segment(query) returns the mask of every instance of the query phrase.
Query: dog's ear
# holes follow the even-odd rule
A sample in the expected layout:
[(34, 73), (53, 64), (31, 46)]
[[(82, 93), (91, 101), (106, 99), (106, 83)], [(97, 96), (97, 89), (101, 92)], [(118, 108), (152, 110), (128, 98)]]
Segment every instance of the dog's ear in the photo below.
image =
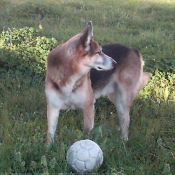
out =
[(87, 53), (88, 52), (90, 51), (90, 47), (91, 41), (93, 37), (93, 25), (91, 21), (89, 21), (88, 26), (86, 28), (82, 33), (82, 35), (80, 39), (81, 43), (84, 47)]

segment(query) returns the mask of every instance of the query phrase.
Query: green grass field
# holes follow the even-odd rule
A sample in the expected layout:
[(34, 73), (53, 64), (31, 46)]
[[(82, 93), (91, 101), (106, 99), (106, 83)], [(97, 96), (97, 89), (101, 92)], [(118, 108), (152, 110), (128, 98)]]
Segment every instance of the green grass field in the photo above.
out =
[[(76, 141), (82, 139), (90, 139), (99, 144), (104, 154), (104, 161), (102, 165), (95, 173), (99, 174), (128, 175), (171, 175), (175, 174), (175, 21), (175, 0), (130, 0), (126, 1), (120, 0), (100, 0), (96, 1), (90, 0), (87, 1), (79, 0), (2, 0), (0, 2), (0, 175), (9, 174), (73, 174), (72, 170), (66, 160), (66, 153), (69, 147)], [(120, 133), (117, 129), (118, 123), (115, 107), (105, 98), (100, 99), (96, 107), (95, 128), (88, 134), (83, 133), (83, 116), (81, 111), (62, 111), (60, 117), (54, 144), (49, 150), (45, 145), (47, 125), (46, 114), (46, 102), (44, 90), (44, 82), (46, 66), (46, 58), (51, 48), (66, 41), (71, 37), (80, 32), (85, 28), (89, 20), (92, 20), (94, 25), (94, 37), (101, 45), (111, 43), (119, 43), (138, 48), (143, 55), (145, 62), (145, 71), (150, 71), (153, 75), (152, 79), (148, 84), (141, 92), (131, 108), (131, 123), (130, 128), (129, 141), (125, 142), (120, 139)]]

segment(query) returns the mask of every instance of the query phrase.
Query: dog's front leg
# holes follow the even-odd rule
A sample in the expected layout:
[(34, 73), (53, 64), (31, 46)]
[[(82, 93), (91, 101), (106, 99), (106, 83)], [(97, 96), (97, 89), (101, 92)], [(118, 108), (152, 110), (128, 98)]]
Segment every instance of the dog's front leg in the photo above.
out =
[(59, 109), (49, 105), (48, 103), (47, 108), (47, 122), (48, 126), (47, 135), (47, 144), (49, 147), (52, 142), (53, 142), (55, 133), (56, 131), (58, 121), (59, 113), (60, 110)]
[(85, 106), (83, 110), (84, 118), (84, 130), (88, 132), (92, 130), (94, 126), (94, 105), (92, 101), (90, 104), (86, 105)]

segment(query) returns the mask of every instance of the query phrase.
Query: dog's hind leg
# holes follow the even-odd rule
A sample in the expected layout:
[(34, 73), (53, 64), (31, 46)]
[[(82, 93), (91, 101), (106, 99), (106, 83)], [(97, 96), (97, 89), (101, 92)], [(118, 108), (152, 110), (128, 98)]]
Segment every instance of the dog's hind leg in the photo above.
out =
[(119, 122), (120, 124), (119, 128), (121, 131), (122, 137), (124, 140), (128, 140), (128, 136), (130, 121), (130, 108), (134, 100), (141, 89), (147, 84), (151, 77), (151, 74), (146, 72), (143, 72), (140, 76), (140, 80), (133, 82), (132, 80), (132, 85), (128, 86), (127, 84), (122, 84), (120, 81), (120, 85), (118, 82), (118, 86), (114, 87), (116, 88), (114, 92), (113, 93), (108, 95), (108, 97), (115, 106), (117, 110), (119, 118)]
[(130, 121), (130, 107), (132, 103), (133, 99), (132, 100), (132, 95), (128, 89), (126, 90), (122, 89), (118, 89), (113, 93), (108, 95), (108, 97), (110, 100), (115, 106), (117, 110), (119, 118), (119, 130), (121, 130), (121, 135), (122, 139), (127, 140), (128, 140), (128, 136)]
[(48, 104), (47, 107), (47, 122), (48, 120), (47, 124), (48, 122), (47, 138), (47, 144), (49, 147), (52, 142), (53, 142), (55, 133), (56, 131), (58, 121), (59, 113), (60, 110), (57, 108), (53, 107)]

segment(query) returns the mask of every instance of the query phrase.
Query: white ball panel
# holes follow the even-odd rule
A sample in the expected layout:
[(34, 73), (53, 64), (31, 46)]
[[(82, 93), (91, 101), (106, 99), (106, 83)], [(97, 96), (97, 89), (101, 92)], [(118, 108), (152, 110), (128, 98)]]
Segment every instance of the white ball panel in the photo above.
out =
[(72, 151), (74, 150), (69, 150), (67, 154), (67, 160), (68, 160), (70, 164), (74, 164), (75, 160), (76, 162), (75, 156), (76, 158), (76, 152)]
[(94, 144), (92, 143), (95, 143), (90, 140), (85, 140), (81, 142), (81, 147), (86, 149), (90, 149), (94, 147)]
[(91, 148), (93, 149), (89, 149), (89, 153), (90, 157), (95, 158), (98, 156), (99, 152), (100, 151), (95, 148)]
[(101, 149), (100, 150), (98, 155), (99, 163), (100, 165), (99, 166), (103, 163), (103, 153)]
[(74, 143), (70, 148), (72, 150), (75, 152), (76, 152), (80, 149), (82, 148), (78, 145), (80, 145), (80, 141), (78, 141)]
[(71, 167), (72, 167), (74, 171), (79, 172), (79, 171), (76, 167), (75, 165), (71, 165)]
[(85, 165), (86, 169), (91, 170), (93, 170), (96, 166), (96, 160), (97, 159), (92, 158), (88, 159), (85, 163)]
[(76, 168), (82, 172), (82, 171), (86, 170), (85, 167), (85, 166), (84, 162), (77, 160), (74, 165)]
[(85, 161), (89, 159), (89, 153), (87, 149), (81, 148), (83, 149), (78, 150), (76, 156), (77, 159), (81, 161)]

